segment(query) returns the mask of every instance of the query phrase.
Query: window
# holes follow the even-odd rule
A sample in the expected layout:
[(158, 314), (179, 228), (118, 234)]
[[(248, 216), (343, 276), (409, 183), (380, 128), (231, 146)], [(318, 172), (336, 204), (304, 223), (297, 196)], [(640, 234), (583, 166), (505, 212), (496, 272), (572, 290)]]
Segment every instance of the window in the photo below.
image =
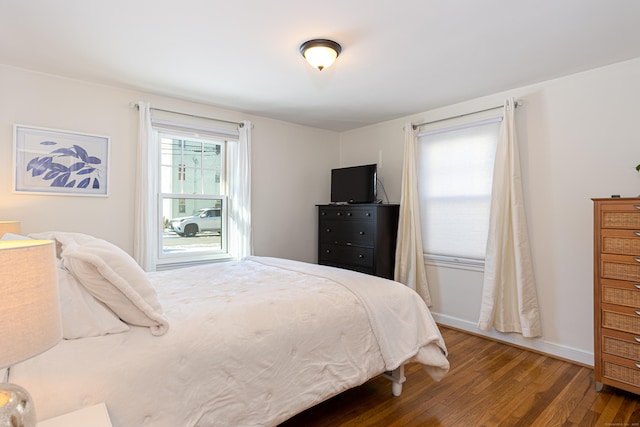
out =
[(252, 254), (251, 201), (251, 133), (252, 125), (250, 121), (234, 122), (150, 107), (149, 103), (142, 101), (138, 103), (140, 121), (135, 189), (134, 230), (134, 258), (145, 271), (165, 270), (180, 265), (242, 258)]
[(437, 130), (426, 131), (418, 135), (419, 158), (418, 163), (418, 187), (420, 202), (423, 246), (426, 258), (439, 261), (476, 268), (483, 266), (488, 232), (494, 161), (499, 132), (500, 119), (490, 119)]
[(214, 258), (228, 258), (228, 186), (226, 160), (228, 136), (203, 133), (194, 128), (193, 133), (185, 132), (184, 128), (174, 129), (166, 125), (154, 126), (157, 143), (159, 143), (159, 173), (158, 208), (161, 219), (160, 235), (158, 241), (158, 264), (168, 264), (210, 260)]

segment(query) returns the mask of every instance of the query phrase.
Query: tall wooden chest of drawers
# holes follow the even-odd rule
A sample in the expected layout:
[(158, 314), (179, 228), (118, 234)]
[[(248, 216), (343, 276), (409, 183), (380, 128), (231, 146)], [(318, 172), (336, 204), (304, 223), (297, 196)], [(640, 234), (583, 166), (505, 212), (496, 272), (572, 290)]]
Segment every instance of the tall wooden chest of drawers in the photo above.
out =
[(610, 199), (593, 199), (594, 203), (594, 313), (595, 339), (594, 346), (595, 364), (594, 369), (597, 390), (605, 384), (635, 393), (640, 395), (640, 198), (612, 198)]
[(395, 253), (399, 212), (399, 204), (354, 204), (352, 205), (319, 205), (318, 264), (334, 266), (392, 279), (394, 275)]

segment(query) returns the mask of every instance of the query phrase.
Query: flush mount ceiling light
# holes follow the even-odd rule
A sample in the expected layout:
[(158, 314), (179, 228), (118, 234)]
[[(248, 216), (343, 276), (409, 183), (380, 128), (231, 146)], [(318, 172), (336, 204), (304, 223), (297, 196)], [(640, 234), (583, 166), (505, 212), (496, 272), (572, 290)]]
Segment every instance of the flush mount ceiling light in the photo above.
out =
[(322, 70), (330, 66), (335, 60), (341, 52), (341, 46), (335, 41), (324, 39), (315, 39), (304, 42), (300, 47), (300, 52), (311, 65), (317, 69)]

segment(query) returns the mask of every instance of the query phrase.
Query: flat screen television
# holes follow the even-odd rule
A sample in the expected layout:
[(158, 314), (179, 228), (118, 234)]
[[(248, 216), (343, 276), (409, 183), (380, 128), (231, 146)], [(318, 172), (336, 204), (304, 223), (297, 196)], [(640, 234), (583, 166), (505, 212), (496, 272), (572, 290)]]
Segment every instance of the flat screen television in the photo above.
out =
[(332, 169), (331, 174), (331, 203), (375, 203), (377, 196), (377, 164), (366, 165)]

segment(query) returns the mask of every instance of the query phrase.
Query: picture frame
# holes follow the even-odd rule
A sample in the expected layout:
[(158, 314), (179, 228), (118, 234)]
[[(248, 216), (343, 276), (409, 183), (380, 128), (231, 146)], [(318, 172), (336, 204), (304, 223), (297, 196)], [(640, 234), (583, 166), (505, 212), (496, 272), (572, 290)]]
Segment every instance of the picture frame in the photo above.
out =
[(18, 193), (82, 196), (109, 196), (109, 168), (110, 138), (107, 136), (14, 124), (14, 191)]

